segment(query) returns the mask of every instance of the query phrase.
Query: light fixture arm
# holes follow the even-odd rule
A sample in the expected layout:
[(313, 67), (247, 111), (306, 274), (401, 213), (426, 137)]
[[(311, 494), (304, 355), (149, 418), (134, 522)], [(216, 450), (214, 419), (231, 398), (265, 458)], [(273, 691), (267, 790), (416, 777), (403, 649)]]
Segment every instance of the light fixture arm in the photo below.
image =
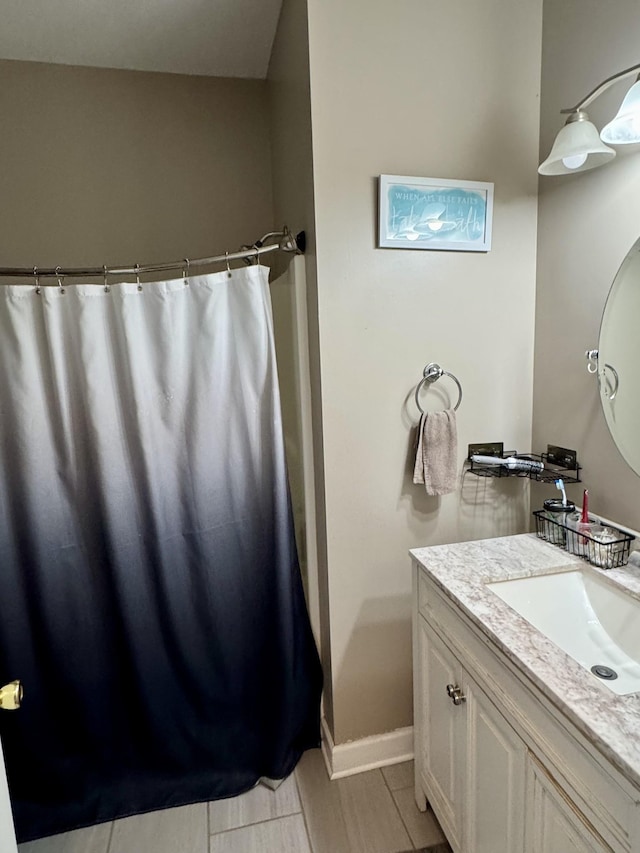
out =
[[(549, 155), (538, 167), (538, 172), (543, 175), (563, 175), (586, 171), (605, 164), (616, 156), (616, 150), (609, 145), (626, 145), (640, 142), (640, 62), (607, 78), (574, 106), (560, 111), (567, 117), (565, 124), (557, 134)], [(615, 83), (635, 74), (636, 79), (627, 92), (617, 113), (600, 131), (589, 119), (585, 108)]]
[(640, 73), (640, 64), (635, 65), (615, 74), (608, 78), (593, 90), (574, 107), (560, 110), (560, 114), (570, 114), (584, 109), (591, 104), (594, 100), (614, 83), (631, 75)]

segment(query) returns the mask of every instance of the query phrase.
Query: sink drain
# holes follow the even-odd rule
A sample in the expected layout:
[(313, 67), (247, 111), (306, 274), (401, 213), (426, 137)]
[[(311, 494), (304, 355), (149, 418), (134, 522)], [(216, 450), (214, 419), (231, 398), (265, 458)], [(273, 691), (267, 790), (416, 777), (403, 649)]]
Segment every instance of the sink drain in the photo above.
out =
[(595, 665), (591, 667), (591, 672), (600, 678), (608, 680), (614, 680), (618, 678), (618, 675), (616, 671), (604, 665)]

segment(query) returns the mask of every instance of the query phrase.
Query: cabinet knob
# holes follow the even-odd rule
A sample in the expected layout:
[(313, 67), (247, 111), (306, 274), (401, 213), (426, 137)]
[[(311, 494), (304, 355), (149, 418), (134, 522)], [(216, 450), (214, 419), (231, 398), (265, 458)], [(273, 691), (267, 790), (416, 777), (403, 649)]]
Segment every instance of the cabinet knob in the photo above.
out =
[(466, 698), (463, 694), (459, 685), (449, 684), (446, 687), (447, 695), (451, 698), (454, 705), (458, 706), (465, 702)]
[(23, 696), (23, 689), (20, 681), (16, 680), (0, 687), (0, 709), (7, 710), (15, 710), (20, 707)]

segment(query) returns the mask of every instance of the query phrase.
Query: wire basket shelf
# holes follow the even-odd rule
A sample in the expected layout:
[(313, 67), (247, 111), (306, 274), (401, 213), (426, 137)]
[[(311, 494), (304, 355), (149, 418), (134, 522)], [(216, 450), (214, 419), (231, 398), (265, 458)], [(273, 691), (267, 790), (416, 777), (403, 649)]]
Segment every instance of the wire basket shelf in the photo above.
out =
[[(519, 477), (546, 483), (553, 483), (560, 478), (567, 484), (577, 483), (581, 482), (580, 475), (581, 467), (577, 461), (577, 455), (575, 451), (548, 444), (547, 453), (519, 453), (514, 450), (496, 452), (493, 448), (497, 445), (490, 446), (492, 449), (488, 451), (487, 446), (477, 445), (469, 445), (468, 458), (469, 472), (481, 477), (497, 478), (510, 477)], [(494, 456), (498, 459), (506, 459), (510, 457), (542, 463), (542, 470), (523, 470), (511, 469), (501, 464), (477, 463), (470, 458), (476, 454)]]
[(536, 524), (536, 533), (538, 537), (582, 558), (592, 565), (606, 569), (622, 567), (628, 562), (631, 543), (635, 537), (610, 525), (602, 527), (594, 517), (588, 525), (573, 525), (560, 520), (559, 516), (551, 517), (546, 510), (537, 510), (533, 512)]

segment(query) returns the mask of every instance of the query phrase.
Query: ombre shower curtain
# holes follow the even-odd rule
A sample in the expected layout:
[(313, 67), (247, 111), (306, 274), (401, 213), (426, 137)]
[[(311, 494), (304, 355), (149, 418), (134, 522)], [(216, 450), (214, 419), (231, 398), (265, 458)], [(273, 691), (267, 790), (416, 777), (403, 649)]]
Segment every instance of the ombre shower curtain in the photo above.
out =
[(288, 496), (266, 267), (256, 267), (144, 285), (42, 287), (0, 286), (0, 684), (19, 678), (26, 694), (20, 711), (0, 714), (0, 724), (18, 837), (25, 840), (134, 813), (238, 794), (252, 787), (260, 777), (281, 778), (291, 772), (303, 750), (318, 744), (321, 677), (299, 577)]

